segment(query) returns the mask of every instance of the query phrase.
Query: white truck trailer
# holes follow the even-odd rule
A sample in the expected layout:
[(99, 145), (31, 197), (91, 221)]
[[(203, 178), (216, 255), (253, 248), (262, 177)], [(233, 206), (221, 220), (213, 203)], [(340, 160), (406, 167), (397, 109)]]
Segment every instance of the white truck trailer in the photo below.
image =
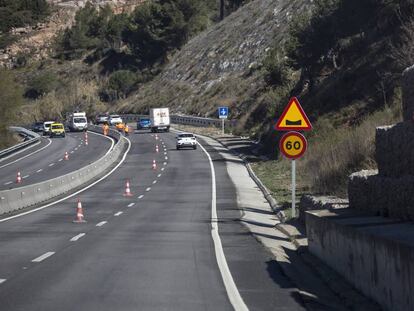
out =
[(169, 132), (170, 126), (170, 119), (169, 108), (153, 108), (150, 110), (151, 130), (153, 132), (157, 132), (162, 131)]
[(67, 127), (68, 125), (70, 131), (74, 132), (79, 131), (86, 131), (88, 127), (88, 123), (87, 119), (86, 114), (85, 112), (74, 112), (67, 115)]

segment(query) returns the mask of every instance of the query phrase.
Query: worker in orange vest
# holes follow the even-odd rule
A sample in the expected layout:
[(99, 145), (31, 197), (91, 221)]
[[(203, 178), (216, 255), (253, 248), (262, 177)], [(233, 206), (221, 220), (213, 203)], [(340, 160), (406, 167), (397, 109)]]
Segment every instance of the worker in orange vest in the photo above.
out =
[(124, 133), (125, 131), (125, 136), (129, 136), (129, 133), (130, 129), (128, 125), (126, 124), (125, 123)]
[(103, 123), (103, 133), (106, 137), (109, 133), (109, 126), (106, 122), (104, 125)]
[(122, 123), (118, 123), (116, 126), (116, 127), (118, 130), (118, 131), (123, 133), (125, 128), (125, 127), (124, 123), (120, 122)]

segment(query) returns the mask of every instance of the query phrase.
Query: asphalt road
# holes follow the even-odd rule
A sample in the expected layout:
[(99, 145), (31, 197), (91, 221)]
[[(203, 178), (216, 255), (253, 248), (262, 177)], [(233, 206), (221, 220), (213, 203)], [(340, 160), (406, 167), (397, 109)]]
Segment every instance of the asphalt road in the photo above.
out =
[[(108, 178), (79, 195), (84, 209), (86, 224), (74, 224), (77, 198), (71, 198), (54, 206), (22, 217), (0, 222), (0, 310), (7, 310), (183, 310), (232, 310), (217, 263), (214, 246), (211, 236), (211, 202), (212, 198), (210, 165), (205, 154), (200, 149), (175, 151), (175, 140), (173, 134), (159, 134), (160, 140), (149, 134), (131, 134), (132, 147), (124, 163)], [(302, 310), (301, 301), (295, 297), (292, 284), (285, 278), (269, 254), (238, 221), (240, 215), (236, 203), (234, 186), (227, 175), (222, 158), (214, 151), (210, 149), (215, 167), (217, 182), (217, 202), (219, 231), (225, 253), (231, 273), (243, 299), (250, 310)], [(126, 179), (131, 181), (132, 197), (124, 197)], [(157, 171), (151, 168), (154, 158), (157, 163)], [(160, 153), (155, 153), (155, 144), (160, 146)]]
[[(40, 182), (66, 174), (85, 166), (101, 157), (111, 148), (112, 142), (109, 138), (91, 133), (88, 134), (88, 146), (84, 145), (84, 133), (67, 133), (66, 138), (52, 138), (54, 139), (43, 138), (41, 144), (22, 153), (0, 162), (0, 190), (10, 189)], [(18, 170), (22, 178), (22, 183), (18, 184), (16, 182)], [(68, 161), (63, 160), (65, 152), (68, 152), (69, 157)]]

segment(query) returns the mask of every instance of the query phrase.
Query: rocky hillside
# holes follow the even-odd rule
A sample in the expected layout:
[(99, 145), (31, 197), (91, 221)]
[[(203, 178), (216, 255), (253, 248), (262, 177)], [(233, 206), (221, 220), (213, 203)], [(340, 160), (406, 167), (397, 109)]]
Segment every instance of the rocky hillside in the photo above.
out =
[(141, 87), (135, 95), (130, 97), (118, 106), (121, 111), (145, 112), (151, 106), (171, 106), (175, 112), (204, 116), (214, 116), (218, 105), (227, 105), (231, 107), (232, 117), (241, 118), (242, 123), (247, 121), (242, 118), (258, 108), (256, 103), (248, 99), (255, 98), (254, 94), (264, 87), (263, 73), (261, 69), (262, 62), (271, 46), (275, 44), (282, 44), (286, 36), (291, 19), (305, 11), (309, 10), (312, 0), (255, 0), (239, 9), (221, 22), (194, 38), (175, 54), (160, 75), (151, 82)]
[[(37, 61), (46, 59), (50, 56), (53, 47), (52, 44), (57, 33), (71, 26), (73, 23), (77, 10), (85, 6), (88, 1), (75, 0), (47, 0), (52, 6), (52, 13), (45, 23), (40, 23), (35, 26), (30, 26), (22, 28), (12, 29), (11, 34), (17, 36), (17, 41), (3, 50), (0, 50), (0, 67), (12, 68), (19, 62), (21, 62), (23, 57), (32, 61)], [(136, 6), (144, 2), (146, 0), (88, 0), (97, 7), (101, 7), (108, 5), (112, 8), (115, 13), (132, 12)]]

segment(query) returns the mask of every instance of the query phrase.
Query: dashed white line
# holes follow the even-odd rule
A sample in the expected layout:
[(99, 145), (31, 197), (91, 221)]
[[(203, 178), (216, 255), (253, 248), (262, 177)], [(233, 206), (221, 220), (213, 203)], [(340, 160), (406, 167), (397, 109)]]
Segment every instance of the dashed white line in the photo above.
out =
[(4, 283), (6, 280), (7, 279), (0, 279), (0, 284)]
[(101, 222), (96, 225), (97, 227), (101, 227), (107, 223), (107, 221), (103, 221)]
[(69, 152), (72, 154), (75, 152), (73, 151)]
[(165, 169), (166, 168), (161, 168), (161, 171), (164, 171)]
[(56, 163), (52, 163), (47, 166), (51, 167), (55, 165), (55, 164)]
[(163, 164), (164, 166), (167, 165), (167, 162), (164, 162)]
[(116, 216), (116, 217), (121, 215), (124, 213), (120, 211), (120, 212), (115, 213), (114, 216)]
[(151, 187), (148, 187), (146, 190), (146, 192), (149, 192), (151, 189)]
[(141, 195), (137, 198), (140, 199), (141, 199), (145, 196), (143, 195)]
[(73, 150), (77, 151), (78, 149), (78, 147), (77, 147)]
[(74, 237), (69, 240), (73, 242), (77, 241), (81, 238), (87, 234), (85, 233), (81, 233), (79, 234)]
[(159, 179), (162, 175), (163, 174), (158, 174), (157, 176)]
[(165, 160), (168, 160), (168, 157), (165, 157)]
[(39, 173), (43, 171), (43, 169), (40, 169), (35, 172), (38, 173)]
[(127, 206), (130, 207), (131, 207), (135, 205), (135, 203), (131, 203)]
[(164, 155), (167, 155), (167, 152), (164, 152)]
[(62, 159), (57, 160), (60, 162), (64, 160)]
[(32, 260), (32, 262), (34, 262), (38, 263), (50, 257), (56, 253), (54, 252), (48, 252)]
[(30, 177), (30, 175), (26, 175), (22, 177), (22, 179), (26, 179), (26, 178)]
[(11, 181), (4, 183), (4, 185), (9, 185), (13, 183), (14, 182)]
[(158, 183), (157, 182), (157, 180), (155, 180), (151, 183), (154, 184)]

